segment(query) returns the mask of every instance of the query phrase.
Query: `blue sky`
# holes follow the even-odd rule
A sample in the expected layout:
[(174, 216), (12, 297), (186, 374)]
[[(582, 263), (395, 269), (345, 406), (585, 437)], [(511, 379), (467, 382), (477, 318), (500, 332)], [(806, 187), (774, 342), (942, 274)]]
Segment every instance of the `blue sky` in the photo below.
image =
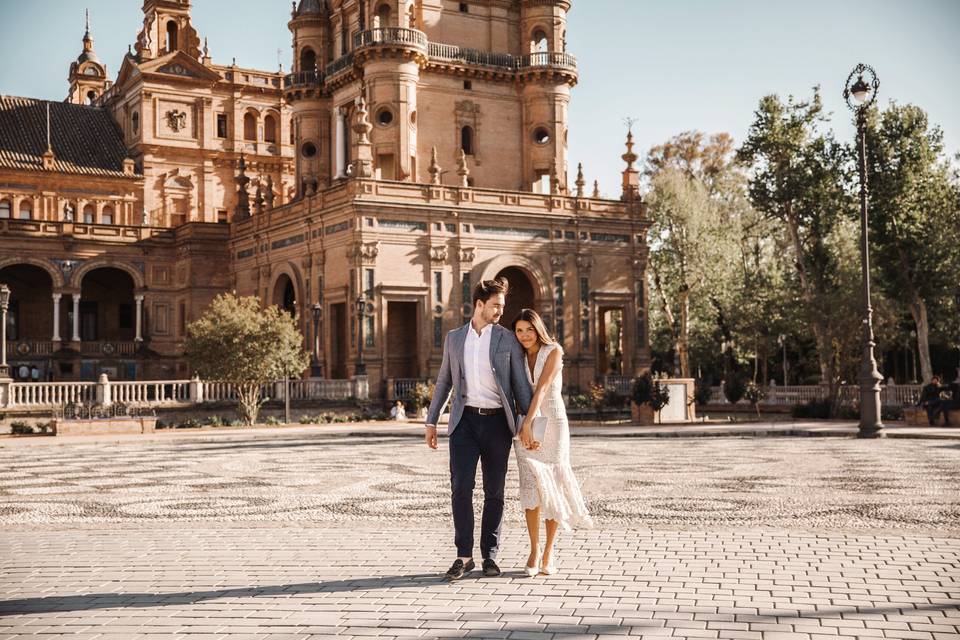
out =
[[(570, 116), (570, 168), (583, 161), (588, 181), (599, 177), (603, 193), (618, 196), (626, 116), (638, 119), (634, 127), (639, 153), (683, 130), (725, 131), (742, 141), (760, 97), (769, 93), (809, 96), (814, 85), (820, 85), (838, 137), (850, 138), (854, 134), (841, 94), (846, 76), (859, 61), (874, 65), (881, 82), (879, 102), (914, 103), (925, 109), (944, 132), (947, 150), (952, 155), (960, 151), (960, 1), (954, 0), (573, 0), (568, 29), (569, 51), (578, 57), (582, 81), (574, 90)], [(91, 9), (96, 51), (113, 75), (142, 23), (141, 0), (0, 0), (0, 58), (0, 89), (2, 93), (60, 100), (66, 96), (69, 63), (81, 52), (85, 6)], [(215, 63), (228, 64), (234, 56), (240, 66), (276, 69), (279, 48), (285, 69), (290, 67), (289, 1), (283, 0), (194, 0), (193, 20), (201, 35), (208, 37)]]

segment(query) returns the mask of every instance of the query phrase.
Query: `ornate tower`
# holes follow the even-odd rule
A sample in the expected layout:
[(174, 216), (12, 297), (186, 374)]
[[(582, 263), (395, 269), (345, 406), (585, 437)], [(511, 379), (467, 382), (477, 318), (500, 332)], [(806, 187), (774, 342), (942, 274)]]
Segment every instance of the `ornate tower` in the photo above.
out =
[(92, 104), (110, 87), (111, 83), (107, 78), (106, 66), (99, 60), (93, 48), (93, 40), (90, 30), (89, 10), (86, 12), (86, 29), (83, 39), (83, 50), (75, 62), (71, 63), (68, 80), (70, 84), (67, 101), (76, 104)]
[[(329, 97), (324, 92), (324, 70), (331, 61), (333, 52), (329, 21), (329, 11), (325, 0), (300, 0), (299, 6), (294, 1), (291, 20), (288, 25), (293, 37), (293, 72), (285, 79), (285, 97), (292, 110), (295, 143), (297, 197), (312, 193), (329, 185), (331, 176), (331, 158), (340, 152), (334, 149), (331, 140), (331, 127), (345, 135), (346, 126), (339, 114), (333, 114)], [(335, 115), (338, 121), (332, 122)]]
[(566, 51), (566, 15), (570, 8), (570, 0), (521, 0), (521, 43), (523, 50), (518, 67), (518, 79), (522, 84), (524, 139), (524, 183), (537, 191), (565, 190), (567, 182), (567, 119), (571, 88), (577, 81), (576, 62)]
[(138, 36), (135, 49), (139, 61), (154, 59), (180, 50), (198, 61), (201, 57), (200, 38), (191, 23), (190, 13), (191, 7), (190, 0), (145, 0), (142, 8), (144, 15), (144, 25)]

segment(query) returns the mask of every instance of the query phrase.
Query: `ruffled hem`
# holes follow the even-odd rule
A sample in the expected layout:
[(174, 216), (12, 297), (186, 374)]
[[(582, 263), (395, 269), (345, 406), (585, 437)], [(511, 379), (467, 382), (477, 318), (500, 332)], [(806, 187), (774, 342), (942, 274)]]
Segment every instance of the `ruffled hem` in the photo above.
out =
[[(594, 524), (585, 505), (578, 483), (568, 464), (549, 464), (530, 458), (523, 458), (519, 462), (531, 472), (536, 484), (536, 492), (527, 492), (526, 500), (521, 491), (521, 507), (527, 510), (541, 508), (540, 518), (544, 520), (555, 520), (563, 530), (592, 528)], [(534, 504), (528, 504), (531, 497), (538, 498)]]

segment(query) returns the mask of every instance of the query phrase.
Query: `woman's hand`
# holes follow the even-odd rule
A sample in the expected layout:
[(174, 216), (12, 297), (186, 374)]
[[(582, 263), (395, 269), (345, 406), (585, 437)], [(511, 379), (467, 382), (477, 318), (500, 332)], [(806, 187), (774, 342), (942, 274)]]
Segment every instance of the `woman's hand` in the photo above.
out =
[(522, 425), (519, 436), (521, 442), (526, 449), (531, 450), (536, 450), (540, 448), (540, 443), (534, 440), (532, 430), (532, 419), (525, 419)]

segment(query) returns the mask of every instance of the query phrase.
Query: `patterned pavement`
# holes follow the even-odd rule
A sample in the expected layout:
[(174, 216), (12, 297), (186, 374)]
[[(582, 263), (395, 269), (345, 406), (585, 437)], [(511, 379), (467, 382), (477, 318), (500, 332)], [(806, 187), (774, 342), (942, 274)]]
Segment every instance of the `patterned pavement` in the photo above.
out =
[(507, 638), (696, 637), (745, 639), (902, 638), (960, 638), (960, 442), (906, 439), (872, 441), (826, 438), (727, 438), (648, 440), (610, 437), (574, 438), (572, 459), (598, 528), (560, 536), (560, 575), (528, 579), (520, 573), (527, 546), (516, 495), (516, 470), (509, 474), (502, 578), (443, 583), (438, 577), (452, 559), (446, 451), (431, 452), (416, 439), (396, 437), (324, 438), (279, 433), (269, 438), (231, 436), (120, 442), (97, 438), (80, 443), (0, 447), (0, 638), (313, 638), (336, 637)]

